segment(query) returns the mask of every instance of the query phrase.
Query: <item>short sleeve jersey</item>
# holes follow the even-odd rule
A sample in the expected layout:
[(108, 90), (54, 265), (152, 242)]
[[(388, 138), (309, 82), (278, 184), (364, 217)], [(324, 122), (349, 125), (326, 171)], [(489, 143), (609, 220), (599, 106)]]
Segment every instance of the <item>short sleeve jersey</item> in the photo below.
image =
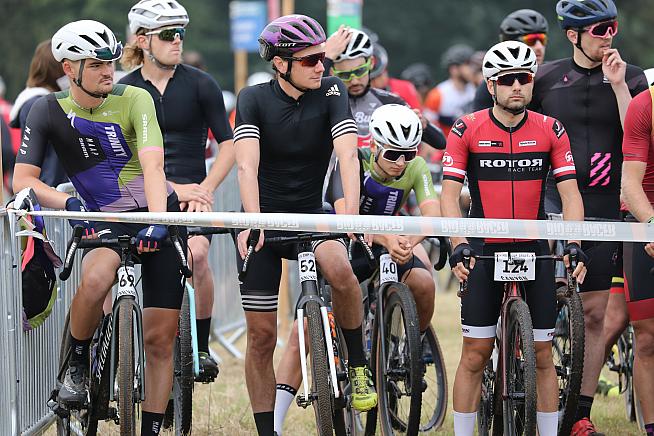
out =
[(240, 92), (237, 101), (234, 135), (235, 147), (238, 154), (239, 141), (249, 138), (258, 140), (260, 155), (258, 171), (259, 203), (262, 212), (288, 212), (307, 213), (322, 210), (322, 188), (332, 152), (334, 139), (349, 133), (357, 134), (357, 126), (351, 115), (346, 87), (337, 77), (324, 77), (320, 88), (305, 92), (297, 101), (284, 92), (277, 80), (245, 88)]
[(140, 68), (123, 77), (120, 82), (147, 90), (153, 98), (159, 123), (163, 136), (165, 156), (165, 171), (167, 179), (177, 183), (201, 183), (206, 176), (205, 152), (208, 130), (210, 128), (218, 144), (233, 137), (225, 110), (221, 89), (213, 78), (207, 73), (188, 65), (179, 64), (162, 94), (149, 80), (144, 79)]
[[(562, 124), (553, 118), (529, 111), (518, 125), (512, 128), (504, 127), (493, 115), (491, 108), (464, 116), (456, 121), (449, 135), (445, 154), (443, 158), (443, 179), (463, 183), (467, 175), (472, 199), (470, 217), (477, 218), (512, 219), (544, 219), (543, 199), (546, 177), (551, 166), (557, 182), (575, 178), (575, 168), (567, 135)], [(501, 240), (491, 240), (488, 242), (501, 242)]]
[(372, 114), (378, 107), (387, 104), (395, 104), (406, 105), (405, 101), (397, 95), (389, 91), (373, 88), (371, 88), (360, 96), (350, 96), (349, 99), (351, 111), (358, 128), (358, 146), (361, 148), (369, 148), (372, 140), (372, 135), (369, 129), (369, 125)]
[(624, 161), (630, 161), (643, 162), (647, 164), (642, 184), (644, 190), (651, 204), (654, 205), (654, 139), (652, 110), (654, 97), (654, 86), (634, 97), (628, 109), (625, 121), (625, 131), (622, 148), (624, 157)]
[[(145, 90), (125, 85), (116, 85), (101, 105), (91, 110), (81, 108), (73, 100), (68, 90), (48, 95), (36, 101), (29, 113), (25, 126), (23, 139), (17, 155), (17, 162), (41, 167), (47, 148), (47, 143), (51, 142), (69, 178), (89, 209), (95, 211), (118, 212), (147, 207), (143, 172), (139, 159), (139, 152), (163, 149), (163, 143), (152, 99)], [(168, 185), (168, 194), (172, 193), (172, 188)]]

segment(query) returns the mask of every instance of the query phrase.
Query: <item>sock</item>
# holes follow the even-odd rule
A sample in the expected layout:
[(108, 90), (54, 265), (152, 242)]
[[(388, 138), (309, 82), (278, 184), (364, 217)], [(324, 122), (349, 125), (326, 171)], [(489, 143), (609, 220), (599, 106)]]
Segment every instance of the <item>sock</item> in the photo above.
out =
[(89, 349), (92, 338), (84, 340), (80, 340), (75, 338), (70, 333), (71, 352), (71, 356), (70, 358), (71, 362), (86, 364), (89, 360)]
[(342, 328), (343, 335), (347, 346), (348, 354), (348, 359), (350, 367), (358, 367), (366, 365), (367, 362), (363, 348), (363, 338), (361, 326), (352, 330), (348, 329)]
[(257, 430), (259, 436), (273, 436), (274, 420), (274, 411), (270, 411), (268, 412), (264, 412), (254, 413), (254, 417)]
[(155, 436), (159, 435), (164, 415), (163, 413), (159, 413), (143, 411), (141, 413), (141, 436)]
[(285, 417), (295, 397), (297, 390), (291, 386), (284, 384), (277, 384), (276, 391), (276, 395), (274, 415), (274, 429), (277, 435), (281, 436)]
[(205, 319), (196, 319), (197, 334), (198, 346), (198, 351), (209, 352), (209, 339), (211, 323), (212, 318), (210, 317)]
[(654, 423), (650, 423), (645, 425), (645, 429), (647, 436), (654, 436)]
[(453, 412), (454, 424), (454, 432), (456, 436), (472, 436), (476, 425), (477, 419), (477, 412), (465, 413), (460, 413), (455, 411)]
[(586, 418), (590, 419), (590, 415), (593, 402), (594, 398), (589, 396), (580, 395), (578, 404), (576, 417), (576, 421)]
[(538, 432), (539, 436), (556, 436), (558, 431), (558, 412), (543, 412), (537, 411), (537, 424)]

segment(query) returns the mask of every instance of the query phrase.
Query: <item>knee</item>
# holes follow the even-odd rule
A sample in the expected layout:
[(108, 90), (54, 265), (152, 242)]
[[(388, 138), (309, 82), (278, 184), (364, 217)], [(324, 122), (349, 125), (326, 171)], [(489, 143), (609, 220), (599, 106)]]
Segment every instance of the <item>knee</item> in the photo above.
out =
[(173, 355), (174, 341), (176, 333), (176, 328), (167, 328), (163, 326), (149, 326), (144, 335), (144, 346), (145, 344), (147, 358), (152, 361), (167, 361), (171, 359)]
[(552, 347), (550, 341), (545, 341), (541, 342), (535, 342), (536, 362), (536, 366), (537, 370), (545, 370), (553, 368), (553, 364)]
[(248, 351), (254, 359), (262, 360), (267, 359), (272, 359), (276, 344), (276, 329), (274, 325), (267, 327), (255, 327), (257, 328), (248, 327), (247, 342)]
[(584, 311), (584, 315), (585, 325), (587, 331), (601, 332), (603, 328), (604, 323), (605, 311), (600, 308), (594, 307)]
[(358, 288), (358, 281), (349, 263), (347, 263), (341, 266), (335, 264), (330, 270), (328, 275), (329, 279), (328, 281), (334, 292), (338, 293), (349, 292), (354, 288)]
[(107, 294), (113, 283), (115, 277), (115, 273), (110, 274), (104, 271), (90, 269), (84, 271), (81, 280), (80, 285), (78, 289), (78, 293), (88, 299), (92, 300), (92, 305), (102, 304)]
[(460, 365), (462, 367), (470, 373), (477, 374), (482, 372), (489, 358), (492, 351), (492, 344), (490, 347), (482, 344), (471, 344), (463, 347), (461, 356)]
[(427, 271), (426, 274), (420, 274), (416, 276), (416, 280), (414, 280), (406, 284), (408, 284), (415, 298), (423, 302), (429, 302), (434, 300), (435, 292), (435, 284), (433, 280)]
[(654, 358), (654, 331), (650, 330), (640, 329), (636, 329), (636, 342), (635, 351), (636, 355), (640, 358), (645, 358), (650, 359)]
[(201, 273), (205, 271), (208, 271), (209, 267), (208, 260), (209, 262), (209, 252), (208, 247), (200, 244), (195, 244), (193, 247), (189, 246), (189, 262), (192, 262), (193, 272), (196, 273), (196, 272)]

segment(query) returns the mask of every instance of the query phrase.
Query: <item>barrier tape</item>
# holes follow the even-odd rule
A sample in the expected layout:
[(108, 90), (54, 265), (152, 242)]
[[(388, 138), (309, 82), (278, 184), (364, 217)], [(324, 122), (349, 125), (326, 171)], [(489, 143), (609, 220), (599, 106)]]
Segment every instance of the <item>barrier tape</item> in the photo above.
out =
[[(116, 213), (94, 212), (44, 211), (33, 211), (28, 214), (71, 219), (118, 222), (213, 227), (236, 228), (258, 228), (268, 230), (279, 230), (313, 232), (389, 233), (408, 235), (490, 238), (541, 239), (563, 239), (605, 241), (648, 242), (654, 241), (654, 224), (617, 222), (529, 220), (462, 218), (446, 218), (356, 215), (248, 213), (224, 212), (165, 212), (161, 213), (143, 212), (128, 212)], [(20, 215), (28, 213), (24, 211), (11, 211)]]

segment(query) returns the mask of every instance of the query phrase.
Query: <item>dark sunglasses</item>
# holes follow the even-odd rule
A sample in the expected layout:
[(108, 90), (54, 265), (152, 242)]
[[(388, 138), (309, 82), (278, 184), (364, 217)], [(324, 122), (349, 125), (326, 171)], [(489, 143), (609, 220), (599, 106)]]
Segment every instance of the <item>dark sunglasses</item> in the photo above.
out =
[(283, 59), (299, 62), (301, 66), (308, 67), (314, 67), (320, 62), (324, 62), (325, 56), (325, 51), (301, 57), (284, 57)]
[(333, 75), (345, 82), (351, 81), (354, 77), (358, 79), (368, 74), (372, 67), (372, 62), (369, 58), (365, 63), (358, 67), (354, 69), (350, 70), (339, 70), (333, 69)]
[(533, 82), (534, 74), (527, 72), (520, 72), (518, 73), (510, 73), (491, 78), (491, 80), (496, 81), (499, 85), (506, 86), (512, 86), (517, 79), (520, 85), (526, 85)]
[(384, 148), (381, 153), (381, 157), (388, 161), (396, 163), (403, 157), (405, 162), (409, 162), (416, 158), (417, 154), (417, 150), (410, 150), (408, 151)]
[(546, 46), (548, 42), (548, 38), (547, 34), (543, 33), (534, 33), (525, 35), (519, 37), (519, 40), (532, 48), (536, 43), (540, 41), (542, 45)]
[(147, 32), (146, 35), (157, 35), (160, 40), (169, 42), (174, 41), (177, 36), (180, 40), (184, 40), (185, 32), (185, 28), (180, 27), (178, 28), (171, 28)]
[(95, 59), (103, 61), (114, 61), (118, 59), (122, 56), (123, 48), (122, 44), (120, 41), (116, 46), (113, 53), (109, 47), (105, 47), (100, 49), (95, 49), (94, 51), (95, 55)]
[(618, 20), (611, 20), (613, 21), (602, 22), (594, 24), (588, 27), (583, 29), (583, 30), (588, 32), (591, 36), (599, 38), (606, 38), (610, 36), (615, 36), (618, 32)]

